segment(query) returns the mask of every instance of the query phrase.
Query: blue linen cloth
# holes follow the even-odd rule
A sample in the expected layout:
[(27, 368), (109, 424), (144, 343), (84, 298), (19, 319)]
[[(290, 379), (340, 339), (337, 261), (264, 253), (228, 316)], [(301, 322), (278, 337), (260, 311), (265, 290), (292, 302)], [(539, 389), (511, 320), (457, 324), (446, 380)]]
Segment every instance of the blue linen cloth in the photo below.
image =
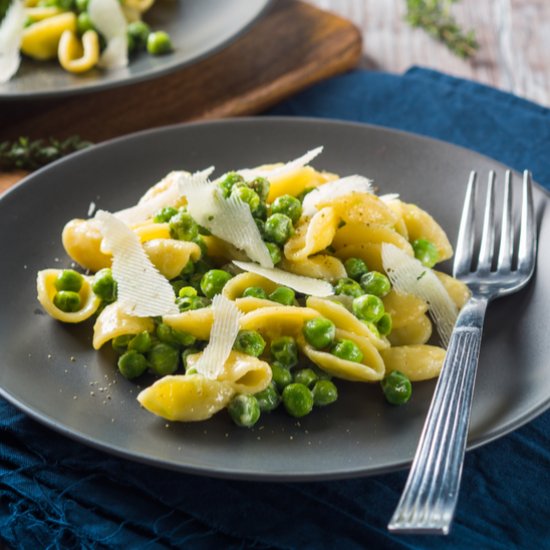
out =
[[(39, 425), (0, 398), (0, 540), (17, 549), (56, 548), (260, 548), (386, 548), (390, 549), (471, 548), (497, 549), (550, 547), (550, 411), (513, 433), (466, 455), (462, 487), (452, 534), (445, 539), (426, 536), (399, 536), (387, 533), (386, 526), (405, 483), (406, 471), (362, 479), (315, 483), (279, 484), (208, 479), (161, 470), (115, 458), (67, 439)], [(415, 67), (403, 76), (357, 71), (325, 81), (274, 108), (269, 114), (326, 117), (374, 123), (427, 135), (480, 151), (518, 170), (530, 167), (539, 182), (550, 188), (550, 110), (494, 89)]]

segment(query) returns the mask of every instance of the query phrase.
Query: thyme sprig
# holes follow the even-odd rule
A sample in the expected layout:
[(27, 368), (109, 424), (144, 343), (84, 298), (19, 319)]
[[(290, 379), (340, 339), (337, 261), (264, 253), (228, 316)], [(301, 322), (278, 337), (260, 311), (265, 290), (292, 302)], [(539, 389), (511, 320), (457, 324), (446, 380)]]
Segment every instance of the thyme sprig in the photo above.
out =
[(451, 6), (461, 0), (407, 0), (407, 10), (406, 19), (409, 24), (414, 27), (421, 28), (433, 37), (443, 43), (456, 55), (463, 58), (470, 58), (475, 54), (479, 47), (473, 29), (465, 32), (457, 22), (451, 12)]
[(62, 157), (90, 146), (92, 143), (81, 139), (79, 136), (72, 136), (66, 139), (60, 140), (53, 138), (32, 140), (27, 137), (20, 137), (16, 140), (12, 141), (5, 141), (0, 143), (0, 170), (6, 171), (19, 169), (31, 171), (37, 169)]

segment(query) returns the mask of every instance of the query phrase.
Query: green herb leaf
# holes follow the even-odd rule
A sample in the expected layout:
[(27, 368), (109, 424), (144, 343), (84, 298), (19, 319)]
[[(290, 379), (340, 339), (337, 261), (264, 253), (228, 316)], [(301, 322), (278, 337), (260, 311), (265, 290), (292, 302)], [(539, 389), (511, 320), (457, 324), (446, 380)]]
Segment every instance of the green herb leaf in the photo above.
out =
[(0, 143), (0, 170), (6, 171), (20, 169), (31, 171), (39, 168), (69, 154), (91, 146), (92, 143), (81, 139), (79, 136), (72, 136), (64, 140), (58, 140), (54, 138), (31, 140), (27, 137), (20, 137), (14, 141), (5, 141)]
[(407, 4), (407, 9), (406, 20), (413, 27), (422, 28), (433, 37), (443, 43), (456, 55), (463, 58), (469, 58), (473, 56), (479, 48), (479, 44), (476, 40), (474, 31), (465, 32), (456, 21), (451, 12), (452, 4), (456, 3), (461, 0), (406, 0)]

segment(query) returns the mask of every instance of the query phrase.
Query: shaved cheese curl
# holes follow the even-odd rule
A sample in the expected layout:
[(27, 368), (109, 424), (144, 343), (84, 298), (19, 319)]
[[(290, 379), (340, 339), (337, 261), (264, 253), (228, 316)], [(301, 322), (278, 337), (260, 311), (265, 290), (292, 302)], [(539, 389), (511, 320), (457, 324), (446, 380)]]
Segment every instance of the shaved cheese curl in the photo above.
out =
[(128, 46), (126, 30), (127, 25), (125, 17), (120, 4), (117, 0), (89, 0), (88, 6), (87, 10), (91, 21), (96, 30), (106, 39), (107, 43), (106, 47), (103, 51), (98, 64), (101, 68), (114, 69), (128, 66)]
[(6, 83), (16, 73), (19, 67), (21, 58), (20, 53), (20, 48), (23, 35), (26, 18), (23, 0), (13, 0), (3, 19), (0, 23), (0, 83)]
[(241, 169), (237, 171), (244, 179), (251, 180), (259, 177), (263, 177), (273, 182), (285, 177), (297, 170), (307, 165), (323, 151), (323, 147), (321, 146), (307, 152), (300, 157), (288, 162), (283, 165), (270, 170), (260, 169)]
[(258, 274), (278, 284), (286, 286), (300, 293), (312, 296), (326, 297), (334, 294), (334, 290), (331, 284), (323, 280), (299, 275), (275, 268), (265, 268), (249, 262), (233, 261), (236, 266), (243, 270)]
[(101, 224), (101, 231), (103, 235), (103, 243), (113, 256), (112, 269), (113, 276), (117, 283), (117, 299), (122, 309), (125, 313), (139, 317), (151, 317), (178, 313), (173, 289), (167, 279), (161, 275), (151, 262), (139, 241), (137, 235), (111, 213), (99, 210), (95, 217)]
[(425, 266), (418, 260), (409, 256), (397, 247), (391, 244), (383, 243), (382, 248), (382, 258), (383, 266), (395, 290), (402, 293), (415, 295), (428, 303), (429, 312), (433, 319), (444, 346), (447, 347), (458, 315), (458, 309), (445, 288), (433, 271)]
[(234, 196), (224, 199), (218, 191), (216, 185), (204, 179), (196, 178), (189, 181), (185, 187), (185, 193), (188, 203), (187, 208), (192, 217), (201, 225), (205, 227), (215, 236), (233, 245), (238, 249), (244, 251), (248, 257), (265, 267), (273, 267), (273, 262), (252, 215), (248, 204)]
[(333, 199), (343, 196), (349, 195), (353, 193), (373, 193), (373, 188), (371, 180), (359, 175), (353, 175), (344, 178), (331, 181), (316, 188), (305, 196), (302, 207), (303, 209), (303, 215), (311, 217), (317, 212), (317, 204), (327, 204)]
[(239, 331), (239, 325), (242, 314), (235, 304), (220, 293), (213, 298), (212, 307), (214, 319), (211, 330), (209, 343), (204, 350), (200, 358), (194, 365), (197, 372), (210, 379), (217, 379), (224, 370), (224, 366), (231, 352), (234, 343)]

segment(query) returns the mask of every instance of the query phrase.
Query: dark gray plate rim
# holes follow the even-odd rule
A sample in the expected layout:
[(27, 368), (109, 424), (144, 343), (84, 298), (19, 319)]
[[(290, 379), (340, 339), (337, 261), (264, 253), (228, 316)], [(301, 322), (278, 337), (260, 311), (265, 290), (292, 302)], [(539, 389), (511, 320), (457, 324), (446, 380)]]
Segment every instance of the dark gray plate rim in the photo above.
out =
[[(214, 469), (195, 464), (189, 464), (159, 460), (142, 453), (133, 452), (102, 441), (70, 428), (27, 403), (23, 395), (14, 395), (0, 385), (0, 396), (5, 399), (33, 419), (69, 438), (101, 451), (123, 458), (161, 468), (186, 473), (218, 478), (255, 481), (293, 482), (331, 480), (363, 477), (388, 473), (408, 467), (411, 463), (412, 457), (392, 461), (380, 467), (357, 468), (332, 471), (284, 473), (276, 472), (244, 472), (218, 466)], [(80, 159), (88, 155), (96, 155), (100, 157), (112, 147), (123, 142), (134, 141), (168, 132), (193, 131), (194, 128), (210, 128), (214, 131), (217, 127), (227, 125), (297, 125), (305, 126), (309, 125), (313, 129), (344, 128), (369, 130), (388, 136), (397, 136), (429, 146), (434, 143), (447, 148), (462, 151), (475, 158), (491, 162), (494, 166), (505, 168), (501, 163), (471, 150), (440, 140), (413, 133), (375, 125), (331, 119), (296, 117), (243, 117), (239, 118), (173, 125), (138, 132), (109, 140), (59, 160), (33, 173), (11, 188), (0, 199), (0, 203), (21, 187), (35, 184), (46, 174), (53, 172), (61, 165), (68, 162), (78, 163)], [(535, 403), (512, 420), (499, 427), (485, 431), (477, 437), (469, 437), (466, 450), (473, 450), (504, 436), (526, 424), (550, 408), (550, 393), (546, 398)], [(546, 200), (550, 199), (550, 192), (535, 182), (535, 187), (538, 192), (543, 194)]]
[(134, 84), (161, 77), (199, 62), (217, 53), (227, 47), (245, 33), (267, 12), (274, 0), (260, 0), (254, 7), (255, 11), (254, 15), (240, 26), (233, 33), (222, 40), (216, 42), (202, 52), (191, 56), (183, 60), (171, 60), (166, 56), (166, 62), (159, 66), (139, 73), (120, 78), (102, 78), (87, 83), (83, 83), (73, 87), (68, 86), (60, 89), (47, 89), (13, 93), (2, 91), (2, 85), (0, 85), (0, 101), (23, 101), (39, 99), (53, 99), (76, 95), (80, 95)]

